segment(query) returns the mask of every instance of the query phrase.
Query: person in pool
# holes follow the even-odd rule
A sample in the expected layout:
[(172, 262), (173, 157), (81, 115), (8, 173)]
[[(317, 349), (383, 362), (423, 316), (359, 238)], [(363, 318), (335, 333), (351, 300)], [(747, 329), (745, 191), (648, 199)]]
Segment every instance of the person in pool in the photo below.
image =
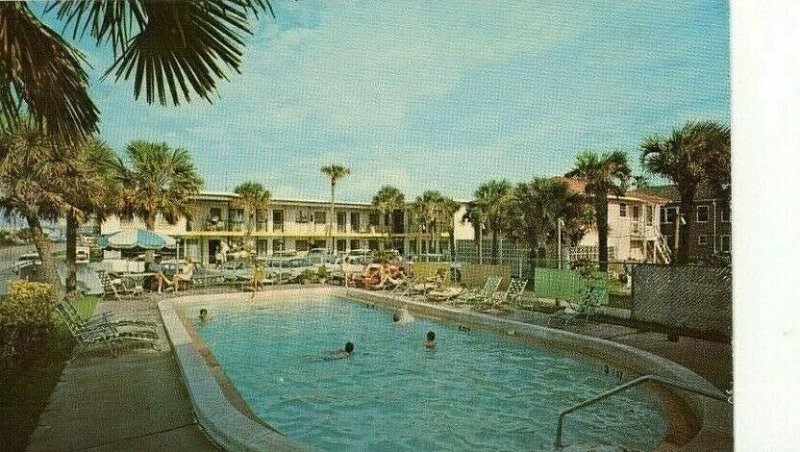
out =
[(425, 345), (428, 348), (434, 348), (436, 345), (435, 338), (435, 334), (433, 331), (429, 331), (426, 336), (426, 340)]
[(337, 350), (332, 353), (332, 358), (336, 359), (349, 357), (353, 354), (354, 350), (354, 344), (348, 341), (345, 345), (343, 349)]
[(199, 318), (201, 322), (205, 322), (209, 320), (210, 320), (210, 315), (209, 317), (207, 309), (203, 308), (200, 311)]
[(407, 323), (413, 321), (413, 317), (408, 310), (404, 305), (403, 307), (394, 312), (392, 319), (394, 323)]

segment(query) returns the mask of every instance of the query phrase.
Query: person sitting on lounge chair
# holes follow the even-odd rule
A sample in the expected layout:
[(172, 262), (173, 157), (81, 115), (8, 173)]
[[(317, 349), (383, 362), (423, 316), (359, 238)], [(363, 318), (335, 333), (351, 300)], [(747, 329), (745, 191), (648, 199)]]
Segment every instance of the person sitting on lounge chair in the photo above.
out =
[(180, 285), (182, 282), (187, 284), (191, 283), (195, 267), (193, 262), (191, 260), (187, 260), (187, 261), (179, 270), (174, 276), (172, 281), (174, 292), (178, 292)]
[(174, 283), (169, 280), (163, 272), (163, 268), (161, 264), (162, 256), (156, 256), (154, 261), (151, 265), (151, 269), (152, 273), (155, 273), (155, 279), (157, 283), (157, 292), (160, 293), (168, 287)]
[(402, 282), (402, 278), (398, 277), (398, 272), (397, 268), (392, 269), (388, 263), (384, 262), (381, 266), (379, 271), (380, 281), (374, 288), (379, 289), (385, 288), (388, 283), (393, 287), (398, 285)]

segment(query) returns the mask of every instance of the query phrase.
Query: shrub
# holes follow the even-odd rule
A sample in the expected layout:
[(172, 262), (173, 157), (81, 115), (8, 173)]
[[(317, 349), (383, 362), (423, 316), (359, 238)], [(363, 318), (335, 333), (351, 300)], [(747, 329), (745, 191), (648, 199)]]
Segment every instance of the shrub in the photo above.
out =
[(22, 281), (15, 281), (8, 284), (8, 295), (0, 301), (0, 365), (3, 371), (10, 369), (18, 358), (34, 348), (39, 344), (53, 331), (54, 325), (53, 313), (56, 296), (52, 285), (41, 283)]

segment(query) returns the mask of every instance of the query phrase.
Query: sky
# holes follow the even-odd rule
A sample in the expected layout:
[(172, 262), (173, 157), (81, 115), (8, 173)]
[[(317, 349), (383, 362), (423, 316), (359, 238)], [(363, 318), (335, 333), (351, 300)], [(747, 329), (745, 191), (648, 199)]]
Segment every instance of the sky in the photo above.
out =
[[(350, 167), (352, 174), (337, 184), (337, 199), (368, 202), (383, 184), (395, 185), (411, 200), (430, 188), (459, 200), (468, 200), (479, 185), (491, 179), (506, 179), (515, 183), (569, 172), (579, 151), (626, 150), (635, 173), (639, 173), (639, 143), (651, 133), (665, 134), (689, 120), (730, 121), (729, 9), (726, 1), (470, 2), (330, 2), (274, 0), (275, 18), (262, 15), (245, 47), (241, 75), (229, 70), (229, 81), (221, 81), (213, 105), (199, 98), (186, 105), (164, 107), (134, 100), (132, 83), (98, 78), (111, 64), (110, 50), (82, 42), (80, 46), (93, 67), (91, 93), (101, 112), (100, 136), (119, 152), (134, 138), (162, 142), (189, 150), (209, 191), (229, 191), (246, 180), (260, 181), (277, 198), (328, 199), (330, 186), (319, 167), (333, 163)], [(52, 14), (44, 19), (61, 30)]]

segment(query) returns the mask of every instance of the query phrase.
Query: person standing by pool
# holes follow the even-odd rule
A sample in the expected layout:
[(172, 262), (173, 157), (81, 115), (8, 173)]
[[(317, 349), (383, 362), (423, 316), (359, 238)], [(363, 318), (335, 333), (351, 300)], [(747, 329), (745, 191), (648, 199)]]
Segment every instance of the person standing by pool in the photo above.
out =
[(436, 344), (435, 339), (435, 334), (433, 331), (429, 331), (426, 336), (426, 339), (425, 346), (430, 349), (435, 348)]
[(254, 266), (252, 284), (252, 293), (251, 298), (254, 298), (256, 294), (259, 290), (261, 282), (264, 278), (264, 269), (260, 264), (258, 260), (256, 260)]

